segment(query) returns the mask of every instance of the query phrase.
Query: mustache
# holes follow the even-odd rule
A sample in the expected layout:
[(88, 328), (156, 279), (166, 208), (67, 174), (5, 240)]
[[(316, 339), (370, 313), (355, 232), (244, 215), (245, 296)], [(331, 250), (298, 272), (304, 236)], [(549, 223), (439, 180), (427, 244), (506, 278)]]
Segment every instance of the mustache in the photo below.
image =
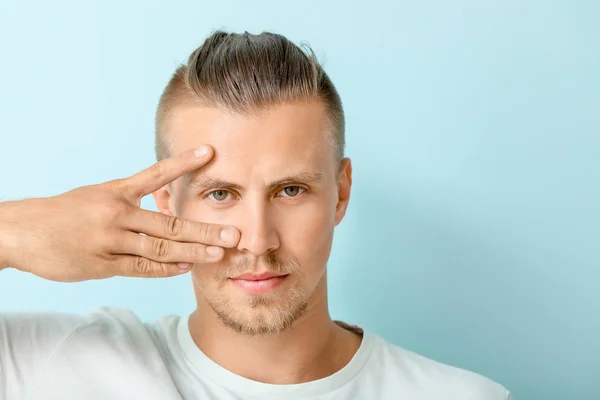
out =
[[(239, 275), (257, 270), (259, 263), (246, 256), (242, 256), (242, 257), (230, 260), (224, 268), (220, 268), (216, 273), (216, 280), (221, 281)], [(276, 253), (269, 253), (265, 259), (267, 270), (283, 274), (291, 274), (300, 272), (301, 269), (298, 260), (291, 258), (285, 258)]]

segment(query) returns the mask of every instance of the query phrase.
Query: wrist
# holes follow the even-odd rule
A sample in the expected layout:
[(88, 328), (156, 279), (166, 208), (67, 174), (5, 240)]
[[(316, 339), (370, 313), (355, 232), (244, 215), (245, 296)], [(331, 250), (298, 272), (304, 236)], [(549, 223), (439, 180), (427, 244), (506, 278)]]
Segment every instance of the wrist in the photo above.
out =
[(11, 216), (16, 212), (15, 207), (18, 202), (14, 201), (8, 202), (0, 202), (0, 270), (10, 267), (11, 261), (11, 255), (13, 244), (13, 239), (11, 234), (10, 221)]

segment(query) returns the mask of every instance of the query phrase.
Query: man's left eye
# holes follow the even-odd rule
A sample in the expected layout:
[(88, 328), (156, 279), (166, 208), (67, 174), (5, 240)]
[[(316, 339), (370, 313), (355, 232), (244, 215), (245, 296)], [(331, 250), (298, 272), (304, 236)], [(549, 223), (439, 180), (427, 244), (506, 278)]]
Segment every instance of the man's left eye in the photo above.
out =
[(301, 187), (297, 186), (288, 186), (283, 189), (278, 193), (284, 197), (295, 197), (302, 193), (305, 189)]

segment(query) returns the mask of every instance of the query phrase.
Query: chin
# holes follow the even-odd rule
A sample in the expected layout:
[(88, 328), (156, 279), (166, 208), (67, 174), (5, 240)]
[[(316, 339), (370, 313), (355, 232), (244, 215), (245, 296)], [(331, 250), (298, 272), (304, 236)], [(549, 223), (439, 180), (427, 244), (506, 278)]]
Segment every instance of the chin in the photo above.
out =
[(307, 302), (302, 292), (297, 289), (292, 289), (288, 293), (282, 294), (256, 295), (248, 296), (243, 300), (234, 301), (227, 299), (217, 299), (209, 302), (212, 308), (225, 326), (232, 329), (238, 333), (250, 336), (276, 334), (281, 332), (290, 327), (305, 311), (307, 307)]

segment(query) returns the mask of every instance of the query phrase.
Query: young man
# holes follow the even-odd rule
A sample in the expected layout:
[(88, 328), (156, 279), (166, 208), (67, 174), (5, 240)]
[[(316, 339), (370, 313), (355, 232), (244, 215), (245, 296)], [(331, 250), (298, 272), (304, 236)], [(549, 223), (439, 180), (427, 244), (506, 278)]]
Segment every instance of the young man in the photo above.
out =
[[(130, 311), (105, 307), (83, 316), (55, 314), (0, 315), (0, 395), (4, 399), (278, 399), (469, 399), (504, 400), (511, 397), (506, 389), (482, 376), (432, 361), (391, 344), (359, 328), (333, 321), (328, 312), (326, 270), (334, 230), (346, 213), (352, 182), (351, 160), (344, 158), (344, 115), (338, 93), (318, 62), (284, 37), (268, 33), (257, 35), (216, 32), (177, 70), (164, 91), (157, 112), (156, 137), (158, 164), (132, 177), (81, 188), (55, 197), (0, 204), (0, 264), (58, 281), (76, 281), (116, 276), (170, 276), (191, 272), (198, 306), (192, 316), (167, 316), (152, 324), (144, 324)], [(160, 214), (139, 209), (140, 198), (152, 192)]]

